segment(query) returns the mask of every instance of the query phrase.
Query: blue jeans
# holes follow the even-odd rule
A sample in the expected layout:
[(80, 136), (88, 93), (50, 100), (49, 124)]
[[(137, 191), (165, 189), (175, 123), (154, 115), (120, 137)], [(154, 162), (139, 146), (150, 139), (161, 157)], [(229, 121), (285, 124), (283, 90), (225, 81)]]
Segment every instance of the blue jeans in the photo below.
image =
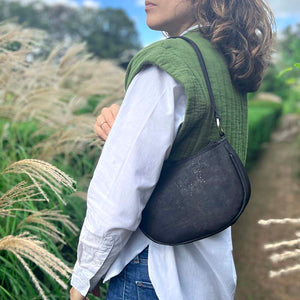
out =
[(144, 250), (130, 261), (125, 267), (118, 275), (111, 278), (109, 282), (109, 285), (106, 297), (106, 300), (158, 300), (157, 296), (150, 280), (148, 272), (148, 251), (149, 247), (147, 246)]

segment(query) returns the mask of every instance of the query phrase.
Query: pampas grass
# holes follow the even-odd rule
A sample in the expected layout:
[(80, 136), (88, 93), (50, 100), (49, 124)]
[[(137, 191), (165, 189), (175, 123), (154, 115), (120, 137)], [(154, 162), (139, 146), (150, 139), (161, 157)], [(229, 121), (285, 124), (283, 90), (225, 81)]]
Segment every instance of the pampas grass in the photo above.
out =
[[(71, 268), (60, 259), (46, 249), (45, 244), (39, 237), (29, 232), (33, 231), (53, 239), (54, 245), (58, 243), (67, 244), (64, 240), (65, 234), (53, 223), (59, 223), (74, 235), (79, 231), (78, 227), (72, 223), (69, 216), (63, 214), (61, 210), (45, 209), (38, 211), (34, 209), (27, 209), (23, 207), (27, 202), (42, 201), (51, 201), (43, 188), (48, 187), (54, 193), (58, 199), (62, 200), (62, 192), (64, 186), (74, 192), (75, 181), (57, 168), (48, 163), (42, 161), (26, 159), (12, 164), (2, 172), (2, 176), (9, 174), (25, 174), (31, 179), (32, 183), (28, 185), (26, 181), (20, 182), (1, 195), (0, 200), (0, 216), (8, 222), (11, 218), (20, 219), (21, 215), (17, 213), (21, 211), (27, 215), (14, 227), (15, 234), (8, 234), (0, 238), (0, 258), (4, 251), (12, 253), (22, 265), (28, 274), (42, 299), (48, 299), (40, 283), (38, 278), (32, 270), (26, 260), (29, 260), (47, 273), (52, 278), (64, 289), (69, 288), (62, 278), (68, 278), (72, 272)], [(1, 263), (2, 271), (6, 268), (5, 264)], [(19, 233), (17, 232), (24, 229), (26, 227), (26, 231)], [(0, 234), (3, 235), (3, 229)], [(22, 207), (14, 207), (17, 205)]]
[[(24, 226), (22, 225), (27, 225), (26, 228), (37, 229), (45, 233), (51, 237), (55, 242), (59, 242), (63, 244), (67, 244), (66, 243), (63, 238), (64, 238), (65, 234), (60, 231), (55, 225), (49, 221), (62, 223), (64, 227), (68, 229), (71, 233), (75, 235), (80, 229), (70, 221), (70, 216), (62, 214), (62, 210), (53, 210), (45, 209), (43, 210), (34, 212), (28, 216), (18, 224), (17, 228)], [(35, 226), (37, 225), (41, 225), (47, 229)], [(33, 226), (29, 226), (26, 224), (36, 224)]]
[(298, 264), (296, 264), (296, 265), (282, 269), (281, 269), (277, 271), (270, 271), (270, 278), (281, 276), (283, 274), (288, 274), (296, 271), (300, 271), (300, 265)]
[(30, 185), (28, 186), (26, 181), (22, 181), (9, 190), (0, 197), (0, 217), (14, 217), (14, 212), (17, 211), (30, 211), (30, 210), (22, 208), (13, 208), (12, 206), (17, 203), (23, 203), (27, 201), (31, 202), (34, 201), (45, 201), (45, 199), (43, 198), (36, 198), (36, 196), (41, 196), (40, 192), (36, 192), (36, 186), (34, 185)]
[(283, 219), (276, 219), (260, 220), (259, 219), (258, 224), (263, 225), (280, 224), (300, 224), (300, 219), (285, 218)]
[[(266, 244), (264, 246), (264, 250), (277, 250), (283, 247), (296, 247), (295, 249), (271, 254), (269, 258), (273, 263), (277, 263), (292, 258), (298, 258), (300, 255), (300, 233), (296, 231), (295, 235), (299, 238)], [(300, 224), (300, 219), (296, 218), (286, 218), (282, 219), (278, 219), (258, 220), (258, 224), (265, 226), (269, 226), (272, 224), (291, 224), (296, 225)], [(284, 274), (289, 274), (300, 270), (300, 264), (293, 264), (295, 265), (288, 266), (279, 270), (275, 271), (273, 270), (269, 271), (269, 277), (271, 278), (278, 277)]]
[(26, 174), (30, 179), (34, 185), (48, 202), (50, 201), (46, 193), (42, 190), (41, 184), (44, 184), (49, 187), (63, 204), (66, 204), (62, 197), (61, 198), (62, 187), (65, 187), (75, 192), (75, 186), (76, 182), (70, 177), (66, 174), (54, 166), (44, 161), (33, 159), (26, 159), (14, 163), (7, 167), (3, 172), (3, 174), (13, 173), (16, 174)]
[(34, 146), (34, 150), (38, 150), (39, 154), (39, 159), (45, 160), (49, 160), (56, 155), (63, 153), (67, 159), (71, 153), (82, 153), (94, 145), (98, 148), (102, 149), (104, 143), (99, 140), (100, 139), (95, 139), (95, 135), (92, 131), (93, 126), (96, 119), (90, 116), (81, 115), (73, 118), (70, 121), (66, 122), (65, 126), (56, 130), (55, 132), (44, 141), (42, 141)]
[[(93, 126), (97, 115), (103, 107), (116, 103), (120, 104), (124, 96), (124, 84), (125, 72), (110, 60), (101, 60), (93, 58), (91, 54), (87, 52), (85, 43), (75, 44), (65, 51), (63, 44), (59, 44), (53, 49), (45, 60), (37, 59), (30, 63), (26, 63), (26, 55), (36, 47), (46, 47), (37, 42), (43, 39), (43, 32), (31, 29), (24, 30), (21, 26), (11, 24), (0, 24), (0, 50), (5, 51), (0, 56), (0, 117), (16, 122), (22, 122), (32, 119), (40, 120), (40, 127), (39, 134), (52, 132), (47, 143), (42, 143), (36, 146), (40, 151), (39, 159), (49, 159), (59, 154), (81, 153), (83, 148), (87, 149), (92, 146), (102, 149), (103, 143), (93, 134)], [(86, 105), (88, 99), (94, 95), (101, 95), (101, 100), (93, 112), (79, 117), (73, 114), (78, 110)], [(4, 46), (13, 41), (22, 42), (22, 47), (17, 51), (6, 51)]]
[[(48, 46), (44, 44), (45, 32), (32, 29), (25, 29), (16, 24), (0, 23), (0, 133), (4, 143), (0, 144), (5, 154), (0, 166), (8, 165), (0, 174), (2, 180), (0, 190), (4, 187), (6, 191), (0, 191), (0, 254), (1, 268), (0, 277), (1, 283), (0, 298), (17, 299), (22, 292), (24, 299), (41, 298), (46, 299), (55, 297), (44, 282), (48, 278), (43, 276), (32, 267), (34, 263), (59, 285), (56, 291), (57, 297), (66, 298), (63, 289), (67, 288), (65, 281), (71, 275), (71, 269), (60, 258), (60, 248), (66, 246), (67, 234), (75, 235), (79, 229), (73, 223), (70, 217), (64, 214), (62, 210), (52, 206), (56, 199), (60, 208), (65, 204), (64, 191), (75, 192), (75, 183), (73, 179), (47, 161), (64, 159), (64, 168), (69, 160), (76, 163), (78, 158), (81, 169), (92, 169), (89, 162), (87, 167), (80, 164), (83, 155), (87, 161), (97, 161), (91, 157), (99, 157), (104, 142), (95, 136), (93, 128), (97, 115), (103, 107), (116, 103), (121, 104), (124, 94), (124, 84), (125, 72), (112, 61), (95, 59), (87, 52), (85, 43), (73, 45), (66, 51), (63, 44), (57, 44), (47, 57), (28, 60), (28, 55), (34, 52), (37, 47), (44, 48)], [(20, 46), (12, 50), (7, 46), (17, 43)], [(78, 191), (75, 195), (85, 198), (86, 194)], [(27, 180), (16, 183), (15, 177)], [(76, 165), (68, 164), (75, 170)], [(69, 253), (71, 258), (77, 255)], [(80, 209), (80, 205), (73, 210)], [(63, 248), (70, 252), (70, 248)], [(27, 159), (32, 156), (36, 159)], [(46, 208), (41, 205), (43, 201)], [(56, 256), (50, 252), (55, 251)], [(11, 272), (12, 268), (17, 271)], [(57, 285), (53, 284), (54, 290)]]
[(68, 277), (73, 271), (64, 263), (52, 254), (47, 251), (44, 247), (44, 243), (37, 238), (38, 237), (32, 235), (28, 232), (24, 232), (16, 236), (9, 235), (4, 237), (0, 240), (0, 251), (9, 251), (15, 255), (22, 264), (26, 270), (29, 274), (33, 282), (42, 298), (46, 300), (47, 298), (36, 277), (27, 264), (23, 258), (23, 257), (28, 259), (33, 262), (50, 275), (62, 288), (67, 289), (67, 285), (61, 280), (59, 276)]
[(276, 263), (289, 258), (296, 257), (300, 256), (300, 249), (297, 249), (293, 251), (285, 251), (281, 253), (277, 253), (270, 256), (270, 259), (274, 262)]

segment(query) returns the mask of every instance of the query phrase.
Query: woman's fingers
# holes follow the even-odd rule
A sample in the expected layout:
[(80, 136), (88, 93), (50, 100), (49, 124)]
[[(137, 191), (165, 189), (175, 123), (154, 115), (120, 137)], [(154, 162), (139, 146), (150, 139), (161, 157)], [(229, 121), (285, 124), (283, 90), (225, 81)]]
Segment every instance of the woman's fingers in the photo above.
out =
[(99, 138), (105, 141), (106, 140), (108, 136), (112, 126), (119, 111), (120, 106), (116, 104), (112, 104), (109, 108), (106, 107), (101, 110), (101, 114), (97, 117), (97, 120), (94, 126), (94, 131)]
[(103, 115), (104, 114), (100, 114), (97, 118), (96, 124), (98, 127), (98, 132), (103, 132), (106, 136), (108, 135), (111, 128), (108, 122)]
[(99, 125), (97, 121), (94, 126), (94, 131), (97, 136), (102, 140), (105, 141), (107, 139), (107, 135), (104, 131)]
[(111, 111), (114, 117), (115, 119), (119, 111), (120, 107), (120, 106), (116, 104), (112, 104), (111, 107)]
[(89, 300), (88, 298), (80, 294), (80, 292), (78, 291), (73, 287), (72, 286), (69, 292), (70, 294), (70, 300)]
[(111, 110), (111, 107), (109, 108), (106, 107), (101, 110), (101, 116), (103, 116), (104, 121), (108, 122), (103, 124), (105, 124), (108, 125), (109, 129), (111, 128), (114, 122), (115, 118)]

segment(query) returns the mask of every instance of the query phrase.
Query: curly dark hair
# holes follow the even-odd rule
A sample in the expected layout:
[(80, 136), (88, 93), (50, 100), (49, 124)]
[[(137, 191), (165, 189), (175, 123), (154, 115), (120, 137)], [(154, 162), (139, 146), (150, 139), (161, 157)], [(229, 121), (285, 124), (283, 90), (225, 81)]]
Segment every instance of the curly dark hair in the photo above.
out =
[(253, 92), (258, 89), (262, 81), (264, 72), (270, 60), (274, 34), (275, 22), (273, 14), (265, 0), (190, 0), (197, 7), (196, 16), (197, 22), (200, 26), (200, 32), (206, 38), (218, 49), (222, 52), (228, 64), (233, 84), (240, 90), (244, 92)]

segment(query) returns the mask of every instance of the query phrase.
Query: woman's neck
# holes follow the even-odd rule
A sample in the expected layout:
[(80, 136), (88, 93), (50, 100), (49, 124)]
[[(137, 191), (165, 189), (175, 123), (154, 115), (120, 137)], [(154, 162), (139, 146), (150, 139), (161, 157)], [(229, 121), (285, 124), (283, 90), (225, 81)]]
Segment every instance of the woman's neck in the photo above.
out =
[(167, 33), (169, 32), (164, 31), (162, 32), (163, 34), (167, 39), (167, 37), (176, 36), (180, 36), (193, 29), (198, 27), (200, 26), (196, 23), (193, 23), (193, 24), (186, 28), (187, 29), (182, 29), (179, 34), (172, 34), (174, 35)]
[(197, 25), (196, 21), (195, 23), (194, 21), (193, 23), (187, 26), (188, 25), (183, 25), (181, 28), (177, 29), (176, 29), (173, 31), (168, 32), (168, 35), (171, 36), (177, 36), (182, 35), (182, 33), (186, 31), (193, 26)]

